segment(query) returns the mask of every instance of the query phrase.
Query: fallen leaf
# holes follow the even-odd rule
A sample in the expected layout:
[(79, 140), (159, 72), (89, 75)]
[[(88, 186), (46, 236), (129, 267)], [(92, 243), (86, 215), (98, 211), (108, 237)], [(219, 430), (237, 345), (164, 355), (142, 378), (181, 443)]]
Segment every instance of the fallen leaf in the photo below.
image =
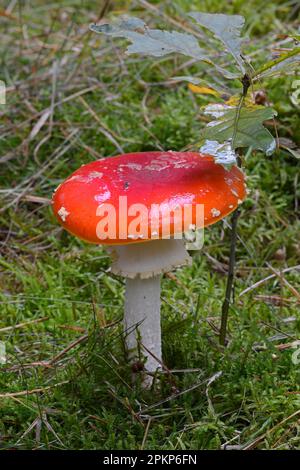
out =
[(188, 87), (193, 93), (198, 94), (206, 94), (213, 95), (217, 97), (221, 96), (220, 95), (219, 92), (211, 88), (207, 87), (200, 87), (189, 82)]

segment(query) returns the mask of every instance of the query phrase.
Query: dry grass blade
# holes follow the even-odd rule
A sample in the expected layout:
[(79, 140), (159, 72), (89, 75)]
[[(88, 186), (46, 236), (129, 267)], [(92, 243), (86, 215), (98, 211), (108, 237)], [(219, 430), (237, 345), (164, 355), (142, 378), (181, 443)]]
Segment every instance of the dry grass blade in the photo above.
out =
[(298, 300), (299, 302), (300, 300), (300, 293), (287, 281), (283, 275), (283, 273), (281, 272), (276, 271), (272, 266), (268, 264), (268, 265), (273, 272), (275, 276), (277, 276), (290, 291)]
[(99, 125), (99, 130), (116, 148), (118, 152), (123, 153), (124, 153), (124, 150), (117, 140), (115, 134), (113, 136), (113, 133), (100, 119), (96, 113), (82, 97), (78, 97), (80, 101), (89, 112)]
[(180, 28), (189, 33), (191, 33), (198, 38), (203, 40), (205, 37), (198, 28), (193, 27), (193, 25), (189, 26), (186, 25), (164, 13), (161, 9), (145, 0), (139, 0), (139, 3), (159, 17), (160, 17), (164, 18), (167, 22), (174, 25), (175, 26)]
[(241, 448), (244, 450), (251, 450), (257, 447), (257, 445), (274, 431), (287, 422), (291, 419), (299, 415), (300, 415), (300, 410), (298, 410), (286, 418), (269, 430), (257, 438), (252, 442), (248, 444)]
[[(244, 290), (239, 294), (239, 297), (257, 288), (266, 282), (276, 277), (278, 275), (276, 274), (272, 274), (268, 276), (255, 283)], [(295, 270), (300, 270), (300, 265), (296, 265), (296, 266), (289, 267), (282, 270), (281, 272), (282, 274), (285, 273)]]
[(50, 318), (48, 317), (42, 317), (44, 318), (40, 318), (26, 322), (20, 323), (12, 326), (6, 327), (0, 329), (0, 333), (6, 332), (8, 331), (12, 331), (16, 329), (18, 329), (29, 326), (30, 325), (46, 321)]
[(60, 359), (68, 352), (75, 347), (81, 343), (87, 340), (89, 336), (87, 333), (71, 343), (63, 350), (55, 356), (48, 362), (45, 364), (50, 365), (52, 365)]
[[(178, 55), (157, 59), (124, 54), (125, 41), (104, 39), (90, 32), (88, 27), (91, 22), (104, 23), (124, 15), (140, 17), (152, 28), (194, 36), (205, 54), (227, 70), (233, 70), (228, 54), (222, 53), (211, 33), (198, 27), (187, 16), (189, 10), (233, 14), (232, 2), (213, 0), (206, 2), (176, 0), (161, 2), (148, 0), (94, 1), (63, 0), (58, 2), (7, 0), (0, 3), (1, 68), (0, 77), (6, 86), (6, 106), (0, 106), (0, 253), (0, 363), (0, 404), (0, 449), (78, 449), (91, 450), (99, 448), (148, 449), (244, 449), (296, 449), (300, 447), (299, 415), (279, 423), (299, 408), (300, 387), (297, 380), (299, 300), (300, 246), (298, 238), (300, 201), (297, 162), (284, 146), (296, 151), (293, 145), (299, 125), (291, 100), (293, 77), (291, 71), (281, 78), (279, 87), (274, 86), (274, 80), (253, 84), (253, 96), (257, 101), (259, 89), (265, 94), (266, 104), (280, 111), (277, 127), (291, 142), (284, 142), (273, 158), (265, 159), (259, 152), (242, 154), (249, 176), (248, 185), (252, 192), (243, 206), (244, 216), (239, 228), (239, 250), (236, 271), (236, 301), (232, 311), (228, 348), (224, 350), (217, 342), (220, 319), (219, 311), (228, 269), (228, 220), (209, 229), (209, 247), (201, 254), (193, 253), (193, 265), (164, 276), (162, 295), (163, 362), (156, 373), (147, 375), (138, 361), (133, 382), (121, 324), (124, 296), (124, 282), (109, 271), (110, 260), (103, 247), (89, 245), (67, 234), (54, 218), (50, 206), (54, 188), (82, 165), (121, 153), (164, 151), (199, 151), (199, 133), (208, 121), (201, 108), (207, 104), (227, 99), (238, 92), (238, 83), (227, 80), (211, 66)], [(233, 12), (245, 16), (252, 41), (245, 46), (249, 67), (257, 69), (272, 56), (287, 52), (295, 45), (292, 34), (298, 34), (293, 0), (284, 3), (267, 0), (257, 8), (257, 0), (251, 0)], [(180, 78), (190, 76), (200, 87), (216, 89), (221, 96), (194, 94)], [(143, 390), (143, 375), (153, 384), (151, 390)], [(153, 192), (162, 184), (158, 174), (153, 183)], [(275, 135), (274, 122), (269, 120), (270, 131)], [(266, 259), (275, 267), (276, 273), (267, 266)], [(222, 369), (222, 377), (213, 373)], [(284, 256), (278, 252), (286, 246)]]
[(186, 389), (168, 397), (152, 405), (148, 406), (141, 410), (138, 414), (141, 416), (145, 414), (147, 412), (158, 407), (163, 404), (164, 404), (181, 396), (198, 388), (199, 387), (209, 383), (211, 383), (222, 375), (222, 371), (219, 371), (212, 376), (202, 381), (197, 383), (190, 387)]
[(152, 419), (153, 418), (149, 418), (147, 423), (143, 438), (142, 443), (140, 449), (141, 450), (143, 450), (145, 446), (146, 441), (148, 436), (151, 423)]
[(278, 306), (287, 306), (296, 302), (299, 303), (299, 300), (296, 300), (288, 298), (284, 298), (278, 295), (257, 295), (253, 297), (255, 298), (254, 299), (259, 301), (263, 301), (263, 302)]
[(67, 381), (60, 382), (53, 385), (47, 386), (45, 387), (28, 390), (21, 391), (17, 392), (8, 393), (0, 394), (0, 398), (11, 398), (21, 396), (31, 395), (37, 393), (44, 393), (44, 392), (53, 388), (61, 386), (66, 384), (69, 383), (69, 380), (65, 380)]
[(24, 199), (26, 201), (35, 203), (40, 204), (51, 205), (51, 199), (43, 197), (31, 195), (26, 195), (20, 199)]

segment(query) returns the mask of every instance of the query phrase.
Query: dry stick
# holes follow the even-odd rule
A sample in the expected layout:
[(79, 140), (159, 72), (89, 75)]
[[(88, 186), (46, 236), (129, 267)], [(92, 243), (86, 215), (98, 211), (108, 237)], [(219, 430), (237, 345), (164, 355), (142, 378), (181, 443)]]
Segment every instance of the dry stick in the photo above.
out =
[[(225, 346), (226, 342), (226, 337), (228, 318), (229, 308), (232, 295), (234, 279), (234, 273), (236, 257), (237, 229), (238, 220), (240, 215), (240, 211), (238, 208), (233, 214), (232, 218), (231, 229), (231, 239), (230, 252), (229, 265), (226, 289), (225, 298), (222, 307), (221, 323), (219, 341), (222, 346)], [(234, 150), (234, 142), (236, 137), (237, 131), (238, 122), (242, 106), (248, 92), (248, 90), (251, 84), (251, 80), (248, 74), (245, 74), (241, 81), (242, 81), (243, 89), (242, 94), (237, 110), (235, 118), (234, 129), (234, 133), (232, 139), (232, 146)], [(239, 168), (241, 168), (241, 161), (240, 157), (237, 157), (237, 163)]]
[(234, 213), (232, 217), (231, 230), (231, 235), (230, 256), (228, 273), (226, 289), (225, 298), (222, 307), (221, 323), (219, 341), (222, 346), (225, 346), (226, 342), (226, 335), (227, 329), (228, 315), (231, 298), (233, 288), (234, 276), (234, 272), (236, 257), (237, 228), (238, 220), (240, 215), (240, 211), (238, 208)]

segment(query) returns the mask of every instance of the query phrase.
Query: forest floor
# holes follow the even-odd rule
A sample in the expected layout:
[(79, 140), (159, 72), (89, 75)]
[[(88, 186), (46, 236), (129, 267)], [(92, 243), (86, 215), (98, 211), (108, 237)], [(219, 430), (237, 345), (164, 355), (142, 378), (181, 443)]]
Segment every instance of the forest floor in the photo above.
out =
[[(230, 310), (227, 348), (220, 347), (218, 339), (221, 308), (225, 290), (231, 227), (221, 222), (206, 230), (204, 249), (193, 254), (193, 264), (164, 277), (162, 283), (163, 359), (171, 374), (162, 374), (159, 387), (146, 391), (130, 383), (131, 370), (125, 355), (122, 328), (124, 282), (109, 272), (109, 256), (101, 247), (88, 245), (71, 236), (58, 226), (49, 204), (54, 188), (83, 163), (125, 152), (153, 150), (181, 150), (198, 141), (204, 122), (201, 107), (215, 100), (214, 96), (193, 94), (185, 83), (174, 82), (169, 78), (180, 75), (197, 75), (226, 88), (226, 82), (203, 64), (188, 64), (186, 59), (171, 55), (157, 60), (124, 55), (124, 41), (110, 41), (88, 31), (88, 25), (103, 16), (101, 9), (108, 3), (107, 19), (125, 12), (141, 17), (151, 25), (179, 30), (185, 14), (191, 10), (242, 14), (246, 19), (247, 50), (255, 67), (264, 63), (272, 54), (283, 35), (297, 32), (298, 1), (199, 1), (193, 0), (109, 2), (69, 0), (48, 2), (7, 1), (8, 9), (0, 8), (1, 79), (7, 83), (7, 105), (0, 105), (0, 241), (0, 361), (0, 449), (215, 449), (235, 447), (241, 449), (300, 449), (300, 360), (296, 350), (300, 335), (299, 161), (282, 148), (269, 158), (255, 151), (246, 160), (247, 182), (250, 192), (243, 205), (238, 231), (235, 301)], [(293, 76), (285, 74), (280, 78), (271, 78), (262, 85), (268, 100), (277, 111), (276, 128), (280, 137), (292, 140), (299, 146), (299, 110), (291, 101)], [(275, 135), (274, 122), (267, 125)]]

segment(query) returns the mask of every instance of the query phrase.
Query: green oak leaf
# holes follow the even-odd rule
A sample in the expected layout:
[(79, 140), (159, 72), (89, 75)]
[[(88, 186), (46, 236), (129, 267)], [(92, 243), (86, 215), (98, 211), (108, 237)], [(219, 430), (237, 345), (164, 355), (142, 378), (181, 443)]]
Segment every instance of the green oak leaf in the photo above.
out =
[(171, 32), (157, 29), (151, 29), (147, 27), (146, 23), (139, 19), (134, 17), (121, 17), (120, 21), (110, 24), (91, 25), (90, 28), (93, 32), (102, 33), (115, 37), (127, 38), (132, 43), (127, 50), (128, 54), (136, 53), (158, 57), (173, 53), (178, 53), (200, 60), (206, 59), (207, 52), (201, 49), (197, 40), (192, 34), (182, 33), (174, 31)]
[(219, 39), (225, 46), (225, 47), (232, 55), (243, 73), (246, 72), (241, 54), (241, 50), (242, 38), (240, 37), (241, 31), (244, 26), (245, 20), (243, 16), (237, 15), (215, 14), (192, 12), (188, 15), (193, 18), (197, 23), (211, 31), (217, 39)]
[(132, 43), (127, 49), (127, 54), (139, 54), (147, 56), (161, 57), (173, 53), (178, 53), (206, 63), (213, 67), (225, 77), (231, 79), (239, 77), (239, 74), (227, 70), (215, 63), (215, 61), (208, 57), (207, 52), (200, 47), (197, 38), (191, 34), (172, 31), (171, 32), (157, 29), (150, 29), (145, 22), (138, 18), (123, 16), (119, 20), (112, 23), (107, 23), (98, 25), (94, 24), (90, 25), (90, 30), (97, 33), (101, 33), (113, 37), (118, 37), (127, 39)]
[(221, 143), (226, 141), (230, 141), (233, 149), (241, 147), (250, 147), (264, 152), (268, 155), (272, 154), (277, 146), (274, 138), (270, 132), (263, 125), (264, 121), (272, 119), (277, 115), (276, 111), (269, 107), (253, 106), (242, 107), (237, 120), (237, 108), (231, 106), (220, 104), (208, 105), (205, 109), (204, 114), (213, 116), (215, 119), (208, 123), (202, 134), (201, 138), (211, 141), (217, 141)]

